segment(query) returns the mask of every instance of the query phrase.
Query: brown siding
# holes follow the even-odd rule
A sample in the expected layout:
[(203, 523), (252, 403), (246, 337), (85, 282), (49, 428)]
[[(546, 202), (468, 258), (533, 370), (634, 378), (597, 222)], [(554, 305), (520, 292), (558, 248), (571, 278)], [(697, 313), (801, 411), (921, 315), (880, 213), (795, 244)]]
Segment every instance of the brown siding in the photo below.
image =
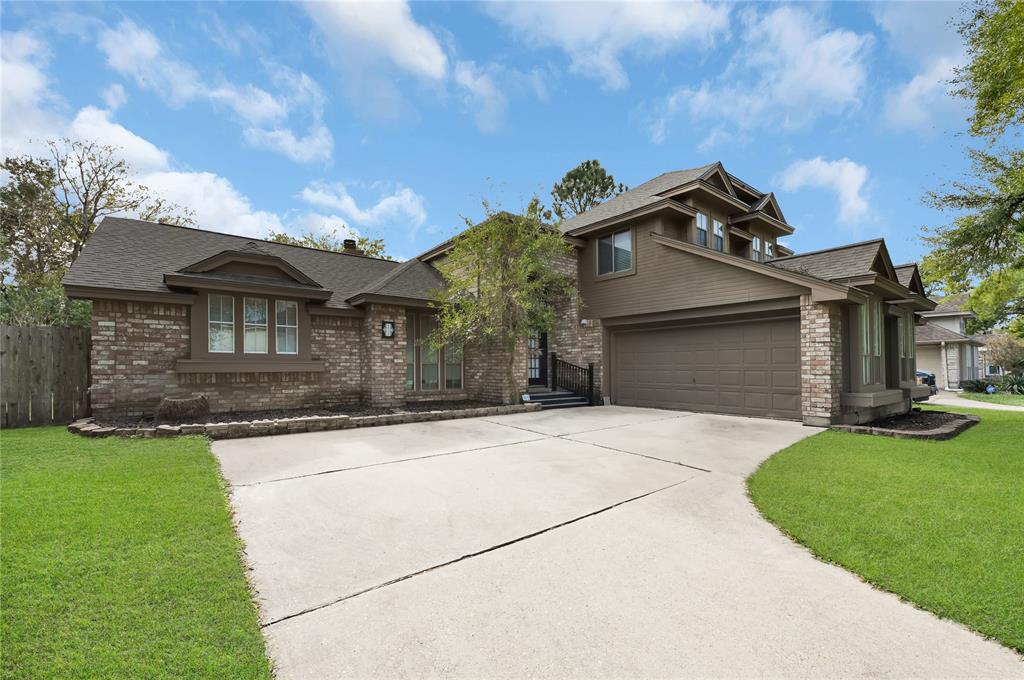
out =
[(693, 255), (674, 250), (653, 242), (648, 236), (658, 223), (657, 218), (636, 224), (636, 274), (605, 280), (595, 280), (596, 260), (596, 239), (590, 239), (581, 253), (580, 268), (580, 288), (588, 317), (604, 318), (754, 301), (797, 296), (805, 292), (806, 288)]

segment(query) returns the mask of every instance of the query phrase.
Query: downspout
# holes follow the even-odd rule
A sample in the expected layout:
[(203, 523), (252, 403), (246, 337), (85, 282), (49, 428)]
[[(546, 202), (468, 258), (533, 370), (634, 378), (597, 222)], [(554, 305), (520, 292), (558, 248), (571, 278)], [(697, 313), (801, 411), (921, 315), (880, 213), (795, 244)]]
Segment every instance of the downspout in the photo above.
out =
[(940, 348), (942, 367), (942, 374), (944, 389), (949, 390), (947, 355), (946, 352), (946, 345), (945, 341), (941, 341), (940, 345), (941, 349)]

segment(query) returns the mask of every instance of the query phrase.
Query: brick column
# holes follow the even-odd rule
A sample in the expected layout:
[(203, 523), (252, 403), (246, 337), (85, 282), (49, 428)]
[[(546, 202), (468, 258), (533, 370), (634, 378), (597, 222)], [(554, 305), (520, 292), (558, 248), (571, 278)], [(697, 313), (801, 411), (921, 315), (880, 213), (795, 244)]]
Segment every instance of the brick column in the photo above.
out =
[[(363, 363), (362, 378), (364, 399), (370, 406), (387, 407), (403, 406), (406, 402), (405, 391), (406, 367), (406, 312), (403, 306), (369, 304), (363, 322)], [(384, 320), (393, 321), (397, 330), (393, 338), (382, 338), (381, 327)]]
[(816, 303), (811, 301), (810, 296), (801, 296), (800, 315), (801, 393), (803, 422), (808, 425), (823, 426), (838, 422), (840, 411), (840, 396), (842, 380), (842, 339), (841, 310), (837, 303)]

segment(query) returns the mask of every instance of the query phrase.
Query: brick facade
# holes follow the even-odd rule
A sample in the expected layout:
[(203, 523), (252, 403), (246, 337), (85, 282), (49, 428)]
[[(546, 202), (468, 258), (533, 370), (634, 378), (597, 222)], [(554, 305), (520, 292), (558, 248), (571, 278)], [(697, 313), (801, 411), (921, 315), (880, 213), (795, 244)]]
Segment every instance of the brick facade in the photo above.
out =
[[(363, 358), (361, 374), (364, 401), (372, 406), (387, 407), (401, 406), (405, 403), (406, 381), (406, 347), (407, 339), (405, 306), (369, 304), (362, 320)], [(384, 320), (395, 322), (395, 333), (393, 338), (383, 338), (381, 325)]]
[(828, 425), (838, 421), (840, 413), (840, 400), (843, 375), (842, 360), (842, 313), (837, 303), (816, 303), (811, 301), (809, 296), (800, 296), (800, 323), (801, 393), (803, 420), (807, 425)]
[[(561, 297), (555, 301), (556, 327), (548, 336), (548, 351), (557, 353), (561, 359), (584, 367), (593, 362), (595, 388), (600, 391), (602, 372), (602, 332), (600, 319), (587, 318), (585, 306), (577, 293)], [(563, 259), (559, 264), (559, 269), (563, 274), (575, 277), (578, 285), (577, 251), (572, 256)]]
[(491, 345), (477, 344), (464, 347), (464, 384), (466, 393), (478, 399), (503, 403), (518, 403), (521, 395), (527, 389), (527, 352), (526, 339), (522, 340), (515, 353), (515, 373), (521, 380), (514, 390), (509, 389), (505, 378), (506, 370), (506, 355), (504, 351)]

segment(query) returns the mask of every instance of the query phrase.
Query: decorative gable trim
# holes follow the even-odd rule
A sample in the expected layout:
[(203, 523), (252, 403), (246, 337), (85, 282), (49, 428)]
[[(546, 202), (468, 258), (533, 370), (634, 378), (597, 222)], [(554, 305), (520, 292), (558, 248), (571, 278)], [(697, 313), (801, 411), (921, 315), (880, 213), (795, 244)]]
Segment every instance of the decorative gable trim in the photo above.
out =
[(185, 274), (198, 274), (211, 272), (229, 263), (238, 262), (263, 265), (275, 268), (297, 283), (307, 286), (322, 287), (319, 283), (282, 258), (258, 251), (255, 247), (247, 250), (226, 250), (182, 268), (178, 273)]
[(699, 178), (699, 179), (708, 183), (736, 198), (737, 196), (735, 189), (729, 176), (721, 162), (716, 162), (705, 171)]

